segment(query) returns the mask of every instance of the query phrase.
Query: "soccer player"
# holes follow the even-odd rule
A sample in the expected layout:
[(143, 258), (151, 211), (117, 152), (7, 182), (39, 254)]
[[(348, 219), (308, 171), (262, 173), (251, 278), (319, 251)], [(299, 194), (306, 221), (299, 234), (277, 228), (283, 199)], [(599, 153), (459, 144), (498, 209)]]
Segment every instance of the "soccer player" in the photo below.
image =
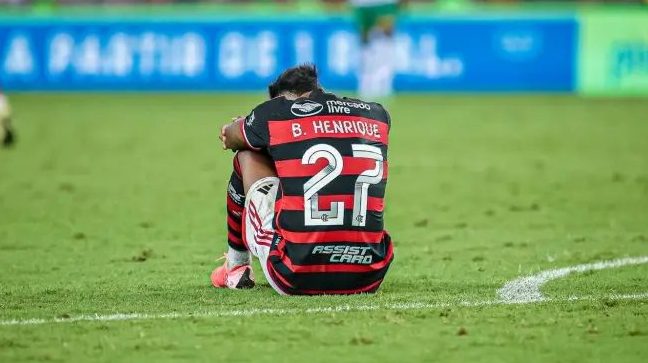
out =
[(358, 91), (361, 98), (370, 99), (382, 98), (391, 95), (393, 91), (395, 45), (393, 40), (395, 23), (399, 8), (399, 0), (350, 0), (351, 5), (354, 9), (355, 16), (360, 33), (361, 47), (361, 66), (358, 78)]
[(390, 237), (383, 226), (384, 196), (388, 173), (387, 152), (390, 117), (380, 104), (339, 97), (320, 88), (315, 67), (304, 65), (286, 70), (269, 88), (270, 100), (259, 105), (247, 116), (222, 127), (221, 138), (225, 149), (237, 150), (227, 196), (228, 251), (224, 265), (214, 270), (211, 277), (214, 287), (249, 288), (255, 285), (250, 261), (250, 253), (258, 258), (268, 282), (281, 295), (351, 294), (377, 291), (394, 256)]
[(0, 141), (4, 147), (8, 147), (12, 145), (15, 140), (15, 136), (11, 126), (11, 111), (9, 103), (7, 98), (0, 90)]

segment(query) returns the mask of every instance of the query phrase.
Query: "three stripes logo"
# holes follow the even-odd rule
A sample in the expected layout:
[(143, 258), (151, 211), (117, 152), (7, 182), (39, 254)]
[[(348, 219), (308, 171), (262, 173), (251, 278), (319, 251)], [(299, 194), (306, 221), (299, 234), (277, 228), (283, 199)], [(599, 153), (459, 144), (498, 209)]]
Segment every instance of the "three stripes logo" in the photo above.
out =
[(247, 211), (252, 226), (255, 232), (255, 240), (257, 244), (270, 247), (274, 236), (274, 232), (268, 231), (263, 228), (263, 223), (259, 215), (256, 205), (252, 202), (250, 202), (249, 207)]

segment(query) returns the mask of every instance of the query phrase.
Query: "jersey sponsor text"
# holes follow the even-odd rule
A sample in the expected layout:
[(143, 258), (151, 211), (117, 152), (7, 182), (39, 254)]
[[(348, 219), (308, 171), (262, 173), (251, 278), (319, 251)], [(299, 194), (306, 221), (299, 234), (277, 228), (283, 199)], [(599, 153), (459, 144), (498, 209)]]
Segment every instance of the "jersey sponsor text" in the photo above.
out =
[(334, 246), (330, 245), (326, 246), (319, 245), (314, 247), (312, 254), (316, 255), (317, 254), (330, 255), (329, 261), (333, 263), (369, 264), (372, 264), (373, 256), (366, 253), (371, 250), (371, 247), (348, 246), (340, 245)]

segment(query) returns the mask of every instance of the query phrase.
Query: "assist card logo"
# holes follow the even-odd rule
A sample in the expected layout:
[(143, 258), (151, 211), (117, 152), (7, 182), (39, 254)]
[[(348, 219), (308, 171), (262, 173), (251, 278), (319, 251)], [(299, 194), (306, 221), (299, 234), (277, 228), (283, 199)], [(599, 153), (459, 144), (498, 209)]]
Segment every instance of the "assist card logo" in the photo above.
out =
[(308, 101), (302, 101), (294, 103), (291, 107), (291, 111), (293, 115), (300, 117), (312, 116), (320, 113), (323, 109), (323, 105), (316, 102), (306, 100)]

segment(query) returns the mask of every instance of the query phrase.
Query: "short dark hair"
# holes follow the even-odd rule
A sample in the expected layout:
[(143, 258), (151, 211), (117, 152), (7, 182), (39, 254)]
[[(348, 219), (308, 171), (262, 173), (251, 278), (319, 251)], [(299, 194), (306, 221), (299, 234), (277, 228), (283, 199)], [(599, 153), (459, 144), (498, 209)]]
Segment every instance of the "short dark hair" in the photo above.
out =
[(318, 80), (317, 70), (314, 64), (305, 64), (290, 68), (284, 71), (268, 88), (270, 98), (274, 98), (285, 92), (289, 92), (298, 95), (321, 89)]

